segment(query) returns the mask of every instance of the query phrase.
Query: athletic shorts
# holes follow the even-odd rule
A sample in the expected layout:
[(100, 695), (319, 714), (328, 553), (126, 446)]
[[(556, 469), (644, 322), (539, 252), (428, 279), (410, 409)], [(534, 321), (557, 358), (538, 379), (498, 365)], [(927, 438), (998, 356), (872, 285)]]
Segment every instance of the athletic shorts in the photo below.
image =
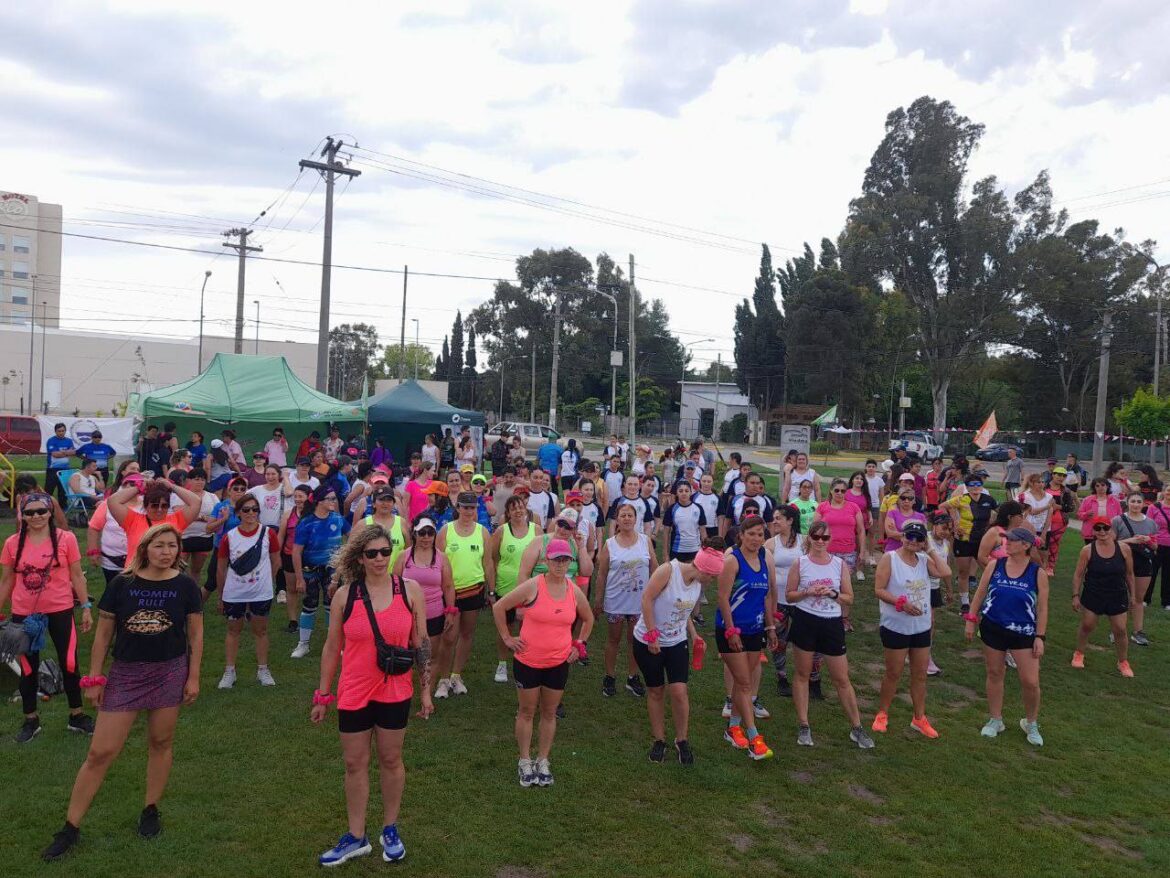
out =
[(653, 654), (647, 645), (635, 639), (633, 643), (633, 653), (639, 669), (645, 681), (645, 685), (650, 688), (662, 687), (668, 682), (672, 684), (678, 683), (687, 684), (689, 676), (689, 643), (686, 639), (672, 646), (662, 647), (657, 655)]
[(295, 570), (291, 554), (287, 554), (281, 553), (281, 569), (287, 574), (295, 574)]
[(956, 558), (973, 558), (977, 557), (978, 542), (973, 541), (956, 539), (954, 543), (954, 554)]
[(367, 732), (375, 727), (390, 730), (400, 730), (406, 727), (412, 700), (407, 699), (392, 703), (372, 701), (362, 708), (354, 710), (337, 710), (339, 730), (342, 733), (358, 733)]
[(209, 535), (205, 536), (182, 537), (181, 542), (182, 551), (187, 554), (212, 552), (213, 546), (214, 536)]
[(941, 588), (932, 588), (930, 592), (930, 605), (932, 609), (937, 609), (944, 606), (943, 593)]
[(546, 688), (554, 690), (563, 691), (566, 686), (569, 672), (569, 663), (565, 662), (549, 668), (532, 668), (514, 657), (513, 662), (513, 673), (517, 689), (523, 689)]
[[(760, 652), (765, 648), (766, 640), (766, 633), (762, 631), (757, 633), (742, 633), (740, 637), (743, 648), (741, 652)], [(723, 628), (717, 627), (715, 631), (715, 636), (717, 651), (721, 654), (734, 653), (729, 645)]]
[(484, 608), (486, 602), (484, 589), (480, 588), (478, 592), (461, 598), (456, 596), (455, 606), (462, 612), (467, 612), (476, 611)]
[(695, 551), (687, 552), (678, 552), (671, 549), (668, 553), (669, 560), (673, 560), (677, 559), (681, 563), (689, 563), (693, 561), (697, 554)]
[(1131, 546), (1134, 572), (1134, 577), (1149, 577), (1153, 575), (1154, 565), (1154, 560), (1152, 554), (1148, 551), (1142, 551), (1135, 546)]
[(236, 620), (248, 618), (264, 618), (269, 615), (273, 601), (271, 599), (263, 601), (232, 602), (224, 601), (224, 617), (229, 620)]
[(883, 626), (879, 626), (879, 634), (882, 645), (885, 649), (896, 650), (930, 648), (931, 644), (931, 633), (930, 629), (914, 634), (905, 634), (893, 631)]
[(845, 631), (842, 617), (823, 617), (812, 614), (797, 607), (792, 607), (788, 643), (806, 652), (816, 652), (830, 657), (846, 655)]
[(1124, 614), (1129, 610), (1130, 597), (1126, 588), (1122, 586), (1111, 590), (1083, 587), (1080, 596), (1081, 606), (1090, 612), (1100, 616), (1115, 616)]
[(984, 617), (980, 623), (979, 632), (984, 645), (992, 649), (1003, 652), (1014, 650), (1031, 649), (1034, 642), (1034, 636), (1011, 631)]
[(441, 615), (436, 617), (426, 619), (426, 626), (428, 637), (437, 637), (443, 632), (445, 621), (445, 615)]
[(831, 552), (830, 555), (839, 559), (848, 567), (851, 573), (855, 571), (857, 567), (858, 552)]
[(625, 621), (636, 622), (638, 615), (606, 613), (607, 622), (611, 624), (616, 624)]

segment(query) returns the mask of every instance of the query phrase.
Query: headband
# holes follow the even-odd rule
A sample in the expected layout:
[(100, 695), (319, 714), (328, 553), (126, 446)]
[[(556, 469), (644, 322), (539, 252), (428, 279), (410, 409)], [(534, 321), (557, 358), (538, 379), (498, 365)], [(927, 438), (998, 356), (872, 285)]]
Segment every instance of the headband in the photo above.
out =
[(20, 506), (22, 512), (31, 502), (43, 502), (47, 507), (51, 513), (53, 509), (52, 500), (51, 496), (45, 493), (37, 491), (33, 491), (24, 495), (21, 501)]
[(717, 550), (709, 547), (703, 549), (697, 553), (692, 563), (699, 572), (706, 575), (718, 575), (722, 570), (724, 562), (724, 555)]

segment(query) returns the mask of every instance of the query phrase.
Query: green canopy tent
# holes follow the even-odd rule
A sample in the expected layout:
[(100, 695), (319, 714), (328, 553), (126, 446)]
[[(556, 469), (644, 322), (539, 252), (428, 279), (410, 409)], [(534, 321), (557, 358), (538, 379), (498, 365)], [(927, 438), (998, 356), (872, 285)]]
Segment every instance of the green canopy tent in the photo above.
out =
[(345, 403), (317, 391), (300, 380), (283, 357), (267, 357), (221, 353), (216, 356), (203, 372), (190, 380), (131, 397), (129, 411), (149, 424), (177, 423), (181, 445), (193, 429), (204, 433), (208, 445), (226, 426), (236, 431), (237, 439), (247, 451), (262, 448), (276, 426), (284, 426), (290, 446), (290, 464), (301, 439), (314, 429), (326, 436), (329, 423), (338, 423), (344, 436), (363, 433), (365, 418), (362, 403)]
[(367, 410), (371, 444), (375, 438), (381, 438), (398, 462), (406, 463), (410, 451), (419, 449), (426, 433), (440, 433), (445, 426), (458, 433), (464, 425), (471, 426), (481, 442), (485, 419), (481, 413), (457, 408), (435, 398), (416, 381), (407, 380), (369, 399)]

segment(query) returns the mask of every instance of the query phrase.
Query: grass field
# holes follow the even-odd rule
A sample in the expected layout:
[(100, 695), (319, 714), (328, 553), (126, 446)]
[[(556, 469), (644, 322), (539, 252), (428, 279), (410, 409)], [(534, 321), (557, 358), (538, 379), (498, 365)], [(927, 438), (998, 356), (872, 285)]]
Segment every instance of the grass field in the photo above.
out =
[[(826, 680), (827, 701), (811, 706), (816, 748), (796, 748), (792, 704), (775, 696), (770, 673), (761, 692), (774, 717), (760, 723), (776, 758), (756, 764), (721, 742), (722, 685), (717, 657), (691, 678), (693, 768), (647, 763), (649, 736), (644, 703), (623, 692), (609, 700), (600, 696), (602, 633), (594, 633), (592, 666), (572, 672), (554, 754), (555, 787), (520, 789), (515, 780), (514, 689), (491, 681), (495, 658), (490, 620), (482, 617), (464, 698), (442, 702), (430, 721), (412, 719), (406, 743), (407, 784), (400, 827), (409, 855), (393, 868), (374, 856), (341, 867), (344, 874), (370, 875), (390, 869), (422, 876), (763, 876), (1170, 875), (1170, 818), (1167, 814), (1170, 613), (1150, 609), (1146, 627), (1155, 645), (1131, 650), (1136, 680), (1119, 678), (1102, 631), (1083, 671), (1068, 668), (1076, 622), (1067, 597), (1078, 536), (1072, 533), (1054, 583), (1040, 722), (1046, 745), (1033, 750), (1015, 726), (1022, 708), (1010, 676), (1004, 713), (1010, 730), (995, 741), (979, 737), (985, 714), (982, 655), (963, 640), (956, 612), (941, 613), (935, 655), (945, 674), (929, 683), (928, 712), (943, 737), (930, 742), (908, 732), (909, 705), (901, 695), (875, 751), (859, 752), (847, 740), (847, 725)], [(7, 831), (0, 833), (0, 873), (9, 878), (53, 873), (101, 876), (305, 875), (345, 828), (341, 760), (334, 718), (318, 729), (307, 721), (322, 635), (317, 633), (313, 660), (291, 661), (292, 636), (275, 630), (272, 667), (279, 686), (263, 692), (255, 681), (249, 640), (245, 639), (235, 691), (215, 690), (222, 667), (223, 618), (209, 612), (201, 699), (181, 715), (171, 787), (162, 805), (166, 832), (150, 844), (133, 833), (142, 799), (146, 747), (137, 732), (113, 769), (84, 826), (82, 845), (67, 863), (45, 868), (36, 855), (62, 821), (67, 795), (87, 742), (66, 733), (63, 697), (43, 706), (43, 734), (21, 750), (10, 740), (20, 721), (19, 704), (6, 704), (0, 715), (0, 809)], [(851, 671), (867, 723), (871, 719), (882, 665), (871, 580), (858, 586), (857, 630), (849, 639)], [(376, 834), (381, 810), (375, 777), (368, 826)], [(0, 669), (5, 693), (16, 688), (12, 676)]]

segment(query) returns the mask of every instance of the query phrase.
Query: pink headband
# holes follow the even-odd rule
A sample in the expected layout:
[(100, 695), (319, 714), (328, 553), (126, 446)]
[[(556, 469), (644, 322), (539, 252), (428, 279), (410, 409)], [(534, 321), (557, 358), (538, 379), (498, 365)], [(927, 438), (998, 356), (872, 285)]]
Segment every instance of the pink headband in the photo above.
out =
[(693, 564), (700, 573), (707, 575), (717, 575), (722, 571), (724, 560), (723, 554), (717, 550), (712, 548), (705, 548), (696, 554)]

